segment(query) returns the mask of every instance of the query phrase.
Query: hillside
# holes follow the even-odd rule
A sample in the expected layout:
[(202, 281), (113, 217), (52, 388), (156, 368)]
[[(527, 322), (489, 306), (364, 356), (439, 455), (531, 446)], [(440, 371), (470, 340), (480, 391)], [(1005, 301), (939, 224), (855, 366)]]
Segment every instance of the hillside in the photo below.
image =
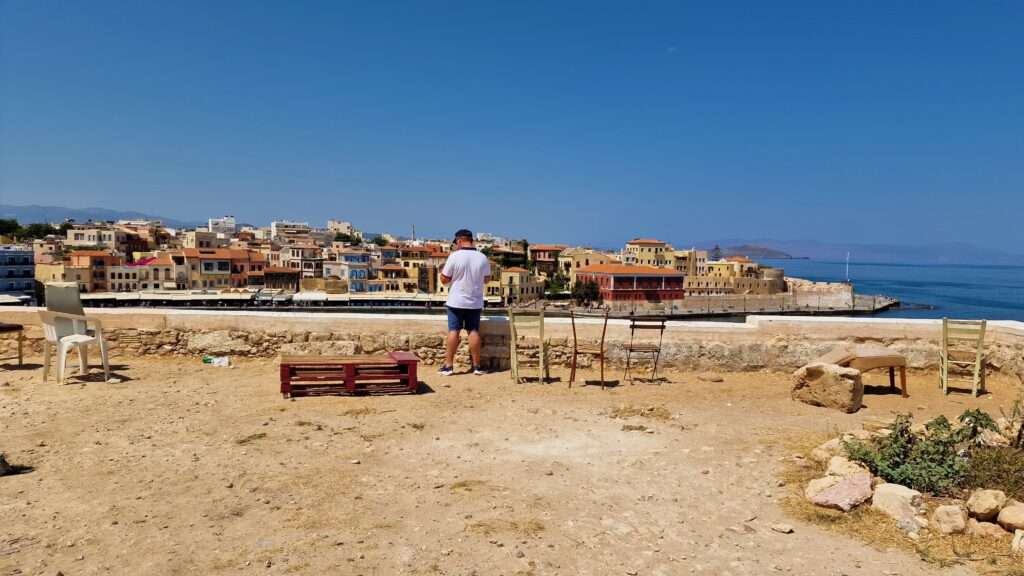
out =
[(0, 204), (0, 218), (7, 219), (15, 219), (23, 225), (34, 223), (59, 223), (69, 218), (79, 222), (93, 221), (159, 219), (166, 226), (176, 228), (196, 226), (196, 222), (190, 222), (132, 211), (125, 211), (102, 208), (72, 208), (53, 206), (29, 205), (16, 205)]
[(721, 249), (723, 256), (743, 256), (754, 260), (761, 259), (788, 259), (793, 257), (789, 253), (764, 246), (751, 244), (744, 244), (735, 246), (728, 246)]

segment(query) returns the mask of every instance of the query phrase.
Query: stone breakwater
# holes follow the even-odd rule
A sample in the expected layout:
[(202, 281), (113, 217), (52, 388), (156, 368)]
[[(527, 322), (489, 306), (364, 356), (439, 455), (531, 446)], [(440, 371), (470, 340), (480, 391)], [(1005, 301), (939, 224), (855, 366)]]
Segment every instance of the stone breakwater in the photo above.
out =
[[(394, 350), (412, 350), (429, 366), (443, 360), (445, 323), (443, 317), (414, 315), (318, 314), (226, 311), (132, 310), (90, 310), (101, 321), (112, 356), (198, 356), (207, 354), (240, 357), (272, 357), (282, 354), (371, 354)], [(842, 344), (872, 343), (887, 346), (905, 355), (911, 368), (934, 368), (938, 363), (941, 323), (928, 320), (767, 317), (752, 316), (744, 323), (672, 322), (664, 335), (662, 365), (678, 369), (725, 370), (794, 370)], [(1024, 376), (1024, 322), (992, 322), (987, 340), (989, 369)], [(486, 318), (482, 326), (484, 342), (483, 363), (491, 369), (507, 369), (510, 344), (506, 319)], [(572, 349), (572, 331), (567, 319), (551, 319), (545, 327), (552, 365), (568, 365)], [(0, 321), (26, 324), (27, 351), (38, 353), (42, 350), (42, 335), (35, 310), (24, 308), (0, 309)], [(623, 366), (629, 334), (628, 323), (616, 320), (609, 324), (606, 342), (611, 366)], [(594, 344), (600, 341), (601, 323), (590, 320), (577, 323), (579, 341)], [(9, 356), (17, 346), (12, 334), (0, 339), (0, 355)], [(458, 361), (469, 362), (464, 343)], [(589, 365), (589, 357), (581, 357), (581, 365)]]

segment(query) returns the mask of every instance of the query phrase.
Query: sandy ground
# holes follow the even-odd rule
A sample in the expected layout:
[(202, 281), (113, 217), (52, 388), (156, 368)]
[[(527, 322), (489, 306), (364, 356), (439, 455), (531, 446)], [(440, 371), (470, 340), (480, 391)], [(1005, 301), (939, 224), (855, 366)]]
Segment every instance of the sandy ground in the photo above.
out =
[[(1014, 398), (1016, 382), (992, 377), (989, 396), (977, 400), (961, 395), (942, 398), (932, 374), (911, 374), (911, 399), (877, 393), (866, 397), (867, 409), (850, 416), (791, 402), (787, 375), (766, 373), (724, 374), (724, 383), (702, 382), (693, 374), (670, 374), (670, 383), (609, 388), (511, 383), (508, 373), (442, 378), (427, 370), (424, 381), (434, 391), (416, 396), (281, 399), (274, 361), (246, 361), (230, 369), (205, 366), (195, 359), (129, 359), (116, 369), (121, 383), (73, 380), (68, 384), (42, 383), (38, 364), (19, 370), (0, 369), (0, 448), (14, 464), (33, 467), (27, 473), (0, 478), (0, 575), (25, 574), (458, 574), (823, 574), (970, 574), (966, 567), (940, 569), (903, 552), (876, 549), (785, 517), (777, 502), (796, 487), (781, 486), (775, 476), (795, 437), (857, 427), (864, 418), (911, 410), (919, 417), (958, 413), (975, 403), (994, 413)], [(612, 418), (611, 411), (622, 406), (657, 409), (649, 416)], [(796, 532), (784, 535), (769, 528), (780, 521), (792, 524)]]

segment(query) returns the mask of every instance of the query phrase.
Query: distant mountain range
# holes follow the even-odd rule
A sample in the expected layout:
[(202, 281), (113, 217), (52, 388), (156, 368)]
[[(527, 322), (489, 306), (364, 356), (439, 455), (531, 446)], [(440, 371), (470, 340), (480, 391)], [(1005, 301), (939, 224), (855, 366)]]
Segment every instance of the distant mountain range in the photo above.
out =
[(52, 206), (28, 205), (21, 206), (17, 205), (0, 204), (0, 219), (15, 219), (23, 225), (33, 223), (59, 223), (67, 219), (73, 219), (77, 222), (120, 220), (161, 220), (165, 226), (174, 228), (193, 227), (201, 224), (197, 222), (191, 222), (147, 214), (135, 211), (125, 211), (102, 208), (71, 208)]
[[(716, 245), (721, 246), (724, 255), (739, 254), (755, 259), (795, 257), (829, 261), (844, 261), (848, 252), (852, 261), (864, 263), (903, 264), (960, 264), (1024, 266), (1024, 254), (1015, 254), (996, 249), (984, 248), (966, 243), (942, 243), (927, 245), (866, 244), (850, 243), (830, 243), (810, 240), (744, 239), (731, 238), (694, 244), (709, 249)], [(781, 255), (765, 255), (775, 253)]]

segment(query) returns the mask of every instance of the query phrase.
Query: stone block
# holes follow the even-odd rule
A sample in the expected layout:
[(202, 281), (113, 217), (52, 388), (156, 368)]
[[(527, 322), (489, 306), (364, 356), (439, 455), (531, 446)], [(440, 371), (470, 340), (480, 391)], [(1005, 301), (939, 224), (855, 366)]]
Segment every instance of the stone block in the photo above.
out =
[(849, 414), (861, 409), (864, 390), (860, 372), (855, 369), (843, 367), (837, 365), (816, 363), (805, 366), (794, 373), (793, 399), (812, 405), (836, 409)]

